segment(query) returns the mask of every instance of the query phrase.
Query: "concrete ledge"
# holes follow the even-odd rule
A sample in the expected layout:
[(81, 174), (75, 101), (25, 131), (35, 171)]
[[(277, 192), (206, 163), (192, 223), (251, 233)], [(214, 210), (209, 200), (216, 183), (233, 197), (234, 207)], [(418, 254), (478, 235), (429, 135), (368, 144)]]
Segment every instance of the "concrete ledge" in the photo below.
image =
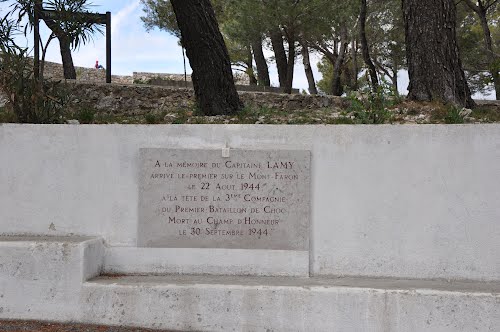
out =
[(36, 281), (59, 279), (79, 283), (100, 274), (102, 269), (103, 243), (101, 239), (89, 237), (67, 237), (59, 236), (55, 237), (43, 236), (0, 236), (0, 277)]
[(209, 249), (177, 248), (146, 248), (124, 247), (108, 247), (105, 252), (104, 269), (105, 273), (128, 274), (197, 274), (230, 275), (279, 276), (309, 276), (309, 252), (305, 251), (263, 250)]
[(100, 277), (86, 282), (83, 287), (83, 296), (86, 300), (81, 320), (85, 322), (148, 327), (178, 330), (203, 331), (328, 331), (334, 330), (342, 331), (493, 331), (500, 325), (500, 283), (480, 283), (377, 279), (274, 278), (175, 276), (159, 277), (130, 277), (110, 278)]
[(101, 239), (86, 237), (2, 237), (0, 239), (0, 318), (39, 319), (59, 320), (71, 317), (78, 304), (78, 295), (83, 281), (100, 274), (102, 267), (103, 244)]
[[(166, 264), (157, 271), (195, 271), (193, 260), (197, 249), (182, 249), (176, 258), (174, 251), (128, 248), (109, 248), (106, 253), (101, 239), (86, 237), (0, 237), (0, 319), (30, 319), (134, 326), (185, 331), (330, 331), (334, 329), (341, 331), (494, 331), (500, 324), (500, 282), (449, 282), (443, 281), (357, 278), (299, 277), (201, 276), (189, 275), (98, 277), (85, 281), (88, 277), (95, 276), (103, 267), (102, 257), (106, 255), (107, 268), (121, 266), (125, 269), (128, 254), (135, 269), (150, 267), (157, 259)], [(252, 267), (252, 262), (244, 259), (247, 255), (263, 260), (269, 252), (230, 251), (236, 256), (226, 261), (224, 250), (213, 250), (214, 266), (207, 265), (207, 270), (228, 264), (226, 269), (219, 267), (218, 273), (235, 272), (245, 263)], [(267, 258), (268, 269), (272, 269), (272, 263), (283, 264), (284, 257), (279, 251)], [(299, 251), (294, 258), (301, 264), (308, 261)], [(187, 265), (174, 267), (182, 260)]]

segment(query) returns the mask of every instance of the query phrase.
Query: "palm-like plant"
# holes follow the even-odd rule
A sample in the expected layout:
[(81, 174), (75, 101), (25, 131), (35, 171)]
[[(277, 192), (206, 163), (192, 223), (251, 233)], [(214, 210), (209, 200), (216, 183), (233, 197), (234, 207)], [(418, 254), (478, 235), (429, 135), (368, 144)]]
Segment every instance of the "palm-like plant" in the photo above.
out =
[(73, 62), (71, 51), (77, 49), (82, 45), (91, 41), (96, 33), (103, 33), (102, 27), (88, 19), (88, 15), (93, 13), (90, 10), (92, 4), (85, 0), (16, 0), (11, 9), (11, 13), (17, 13), (17, 23), (21, 24), (26, 18), (28, 23), (24, 27), (25, 34), (32, 29), (35, 23), (35, 8), (38, 7), (40, 17), (52, 32), (45, 45), (42, 45), (43, 59), (48, 45), (52, 39), (57, 38), (59, 41), (64, 73), (64, 77), (68, 79), (76, 79), (76, 73)]

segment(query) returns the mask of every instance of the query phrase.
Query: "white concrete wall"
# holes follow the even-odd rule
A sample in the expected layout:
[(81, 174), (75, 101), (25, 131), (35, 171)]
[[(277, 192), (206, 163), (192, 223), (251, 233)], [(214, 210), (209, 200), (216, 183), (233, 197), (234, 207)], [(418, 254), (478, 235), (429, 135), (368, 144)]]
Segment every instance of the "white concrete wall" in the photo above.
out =
[[(500, 124), (486, 125), (354, 126), (303, 126), (203, 125), (131, 126), (0, 125), (0, 234), (86, 235), (103, 237), (108, 247), (105, 260), (106, 268), (115, 272), (128, 268), (132, 272), (147, 272), (154, 269), (156, 273), (203, 273), (254, 274), (305, 275), (309, 271), (315, 275), (335, 275), (492, 280), (500, 279)], [(228, 250), (217, 252), (215, 259), (206, 251), (197, 265), (191, 260), (175, 260), (177, 250), (147, 249), (152, 264), (138, 266), (145, 249), (135, 249), (137, 221), (138, 179), (138, 152), (141, 147), (219, 149), (227, 143), (231, 148), (274, 149), (309, 149), (312, 153), (311, 250), (309, 263), (303, 252), (276, 253), (266, 260), (259, 260), (263, 253), (259, 251), (235, 252), (238, 257), (248, 257), (253, 267), (230, 264), (232, 251)], [(125, 257), (138, 264), (123, 264)]]

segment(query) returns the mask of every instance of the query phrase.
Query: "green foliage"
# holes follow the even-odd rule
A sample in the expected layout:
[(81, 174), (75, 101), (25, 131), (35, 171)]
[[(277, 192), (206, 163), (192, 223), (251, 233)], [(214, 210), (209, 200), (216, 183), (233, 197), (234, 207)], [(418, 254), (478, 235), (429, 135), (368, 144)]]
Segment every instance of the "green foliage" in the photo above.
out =
[(392, 122), (392, 118), (393, 116), (390, 109), (402, 101), (398, 94), (394, 91), (392, 86), (385, 81), (382, 81), (382, 83), (375, 92), (366, 91), (367, 98), (358, 98), (355, 93), (351, 93), (348, 97), (350, 105), (346, 111), (354, 115), (354, 123), (365, 124), (382, 124)]
[(322, 79), (317, 83), (317, 87), (321, 92), (325, 94), (329, 94), (332, 90), (333, 72), (333, 66), (331, 62), (325, 57), (323, 56), (320, 62), (318, 62), (317, 66), (318, 70), (322, 75)]
[(273, 114), (274, 110), (270, 108), (266, 107), (259, 107), (246, 105), (237, 115), (238, 123), (249, 124), (254, 124), (260, 120), (264, 120)]
[(15, 43), (13, 37), (18, 32), (14, 21), (6, 16), (0, 19), (0, 30), (2, 31), (0, 35), (0, 85), (10, 100), (8, 106), (19, 122), (30, 123), (59, 123), (63, 121), (63, 113), (68, 99), (68, 95), (65, 88), (60, 82), (50, 81), (44, 81), (36, 82), (33, 76), (33, 67), (26, 48), (19, 47)]
[(489, 57), (490, 52), (486, 49), (484, 33), (479, 17), (463, 2), (457, 8), (457, 38), (460, 48), (462, 61), (468, 83), (472, 93), (487, 93), (493, 84), (492, 72), (500, 70), (500, 56), (498, 56), (500, 48), (500, 12), (497, 5), (490, 6), (486, 16), (491, 35), (494, 58), (493, 63)]
[(13, 123), (17, 122), (17, 119), (15, 115), (6, 108), (8, 107), (0, 107), (0, 123)]
[(84, 69), (82, 68), (76, 68), (76, 75), (77, 79), (81, 77), (84, 72)]
[(436, 105), (432, 111), (431, 116), (431, 122), (434, 123), (459, 124), (461, 124), (465, 122), (464, 116), (461, 112), (462, 110), (452, 105), (440, 104), (441, 105)]
[[(65, 78), (76, 78), (77, 74), (74, 71), (74, 67), (71, 57), (71, 49), (76, 50), (82, 45), (92, 41), (94, 34), (104, 32), (100, 25), (88, 22), (87, 14), (91, 14), (89, 9), (91, 5), (85, 0), (41, 0), (37, 1), (29, 0), (16, 0), (10, 5), (10, 10), (5, 17), (14, 17), (16, 28), (24, 31), (24, 35), (28, 38), (28, 32), (32, 30), (35, 24), (35, 8), (38, 8), (41, 21), (51, 30), (51, 34), (44, 44), (40, 39), (40, 45), (42, 53), (39, 76), (43, 78), (43, 72), (44, 66), (43, 62), (48, 46), (53, 39), (57, 38), (59, 42), (65, 74)], [(52, 10), (52, 14), (48, 15), (39, 9)], [(0, 0), (1, 3), (7, 0)]]
[(90, 124), (94, 123), (95, 117), (95, 111), (91, 109), (83, 109), (78, 112), (77, 112), (76, 116), (79, 122), (83, 124)]
[(500, 109), (495, 108), (483, 107), (485, 106), (481, 107), (478, 107), (474, 109), (470, 116), (476, 119), (480, 119), (484, 122), (500, 122)]
[[(252, 55), (250, 47), (251, 42), (255, 35), (251, 26), (244, 24), (250, 22), (246, 20), (245, 6), (249, 2), (236, 2), (228, 0), (217, 0), (212, 2), (217, 18), (232, 64), (239, 70), (249, 75), (253, 75), (254, 71), (252, 64)], [(168, 32), (181, 40), (181, 36), (171, 2), (163, 0), (141, 0), (143, 7), (144, 14), (141, 18), (145, 26), (147, 31), (157, 28)]]
[[(82, 45), (92, 41), (94, 34), (98, 33), (103, 34), (102, 26), (91, 23), (85, 22), (85, 15), (91, 13), (90, 9), (92, 5), (85, 0), (40, 0), (43, 9), (57, 11), (59, 16), (55, 17), (45, 18), (46, 22), (48, 26), (61, 42), (62, 38), (68, 40), (72, 49), (77, 49)], [(22, 24), (27, 19), (28, 24), (24, 26), (24, 33), (32, 29), (34, 22), (34, 14), (35, 2), (32, 0), (17, 0), (12, 4), (10, 14), (12, 15), (17, 13), (17, 23)]]
[[(180, 40), (181, 36), (180, 30), (177, 24), (176, 17), (171, 2), (168, 0), (141, 0), (144, 16), (140, 17), (147, 31), (157, 28), (165, 31), (175, 36)], [(228, 0), (212, 0), (212, 5), (217, 16), (219, 23), (221, 23), (222, 3), (223, 2)]]
[[(254, 1), (250, 0), (212, 0), (213, 6), (233, 64), (241, 71), (251, 75), (255, 71), (252, 65), (249, 45), (258, 38), (262, 38), (267, 49), (273, 51), (268, 38), (270, 29), (280, 28), (286, 41), (306, 43), (311, 51), (319, 52), (323, 57), (318, 67), (323, 76), (317, 87), (324, 93), (330, 93), (333, 76), (333, 65), (339, 56), (341, 28), (347, 28), (349, 44), (342, 70), (341, 81), (345, 91), (357, 89), (354, 79), (358, 77), (364, 66), (357, 41), (359, 33), (358, 18), (360, 5), (358, 0), (335, 1), (325, 0), (296, 1), (278, 0)], [(371, 57), (380, 76), (392, 79), (390, 85), (397, 83), (397, 74), (399, 70), (406, 68), (406, 59), (403, 16), (400, 0), (369, 0), (368, 8), (367, 34)], [(493, 64), (488, 59), (488, 53), (485, 49), (483, 32), (477, 15), (466, 6), (463, 1), (458, 1), (457, 30), (462, 58), (468, 81), (473, 92), (484, 92), (491, 86), (492, 80), (491, 72), (500, 68), (499, 50), (500, 44), (500, 19), (498, 5), (491, 6), (488, 12), (488, 21), (492, 36), (494, 52), (497, 59)], [(169, 0), (141, 0), (144, 10), (143, 21), (147, 29), (160, 28), (180, 37), (174, 13)], [(364, 78), (360, 77), (358, 83), (359, 89), (363, 89)], [(487, 4), (496, 0), (488, 0)]]
[(146, 123), (149, 124), (154, 124), (158, 123), (158, 120), (156, 116), (154, 115), (156, 114), (149, 113), (148, 112), (145, 116)]
[[(177, 116), (172, 122), (172, 124), (183, 124), (188, 123), (189, 118), (193, 115), (194, 112), (186, 109), (179, 109), (177, 115)], [(198, 110), (198, 114), (202, 114), (201, 110)], [(196, 108), (197, 109), (198, 109), (197, 105)]]
[[(367, 24), (367, 34), (369, 42), (371, 56), (381, 77), (394, 78), (398, 71), (405, 67), (406, 53), (405, 55), (404, 29), (402, 18), (401, 7), (398, 0), (391, 0), (387, 1), (370, 1), (369, 6), (370, 13)], [(322, 79), (318, 82), (318, 87), (323, 93), (330, 94), (332, 90), (333, 72), (333, 66), (338, 54), (338, 48), (334, 48), (339, 39), (337, 28), (328, 30), (328, 23), (323, 23), (323, 26), (317, 27), (320, 31), (315, 35), (310, 32), (308, 37), (312, 47), (324, 55), (318, 65), (318, 69), (322, 75)], [(354, 43), (356, 58), (352, 54), (353, 43), (351, 42), (342, 68), (341, 81), (344, 86), (344, 91), (352, 91), (354, 87), (354, 79), (357, 79), (357, 88), (363, 91), (367, 82), (366, 77), (359, 77), (359, 71), (364, 67), (358, 44)], [(341, 14), (334, 12), (329, 24), (333, 27), (343, 24), (349, 28), (350, 40), (356, 40), (358, 32), (357, 21), (359, 9), (358, 5), (359, 1), (346, 1), (344, 5), (346, 10)], [(358, 72), (354, 78), (354, 69), (357, 68)]]
[(168, 32), (172, 34), (180, 39), (180, 31), (177, 25), (176, 17), (171, 4), (170, 1), (162, 0), (141, 0), (143, 7), (144, 14), (141, 18), (145, 26), (148, 31), (157, 28)]
[(370, 13), (367, 23), (367, 37), (369, 41), (370, 54), (375, 65), (381, 77), (393, 78), (397, 74), (399, 70), (406, 67), (406, 51), (403, 16), (400, 0), (385, 0), (383, 1), (370, 1), (369, 6)]
[(463, 124), (464, 122), (464, 118), (460, 113), (460, 109), (457, 108), (452, 106), (453, 107), (449, 107), (448, 111), (444, 119), (446, 124)]

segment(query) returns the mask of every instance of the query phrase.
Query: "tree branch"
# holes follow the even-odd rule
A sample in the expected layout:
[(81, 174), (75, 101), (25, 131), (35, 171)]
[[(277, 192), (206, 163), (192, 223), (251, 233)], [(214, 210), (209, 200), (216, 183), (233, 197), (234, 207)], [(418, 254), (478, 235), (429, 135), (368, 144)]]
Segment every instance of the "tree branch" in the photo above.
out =
[(472, 10), (477, 13), (480, 13), (481, 11), (480, 7), (476, 4), (470, 0), (464, 0), (467, 6)]
[(493, 6), (498, 3), (499, 0), (494, 0), (491, 2), (489, 2), (482, 7), (486, 10), (484, 11), (487, 11)]

